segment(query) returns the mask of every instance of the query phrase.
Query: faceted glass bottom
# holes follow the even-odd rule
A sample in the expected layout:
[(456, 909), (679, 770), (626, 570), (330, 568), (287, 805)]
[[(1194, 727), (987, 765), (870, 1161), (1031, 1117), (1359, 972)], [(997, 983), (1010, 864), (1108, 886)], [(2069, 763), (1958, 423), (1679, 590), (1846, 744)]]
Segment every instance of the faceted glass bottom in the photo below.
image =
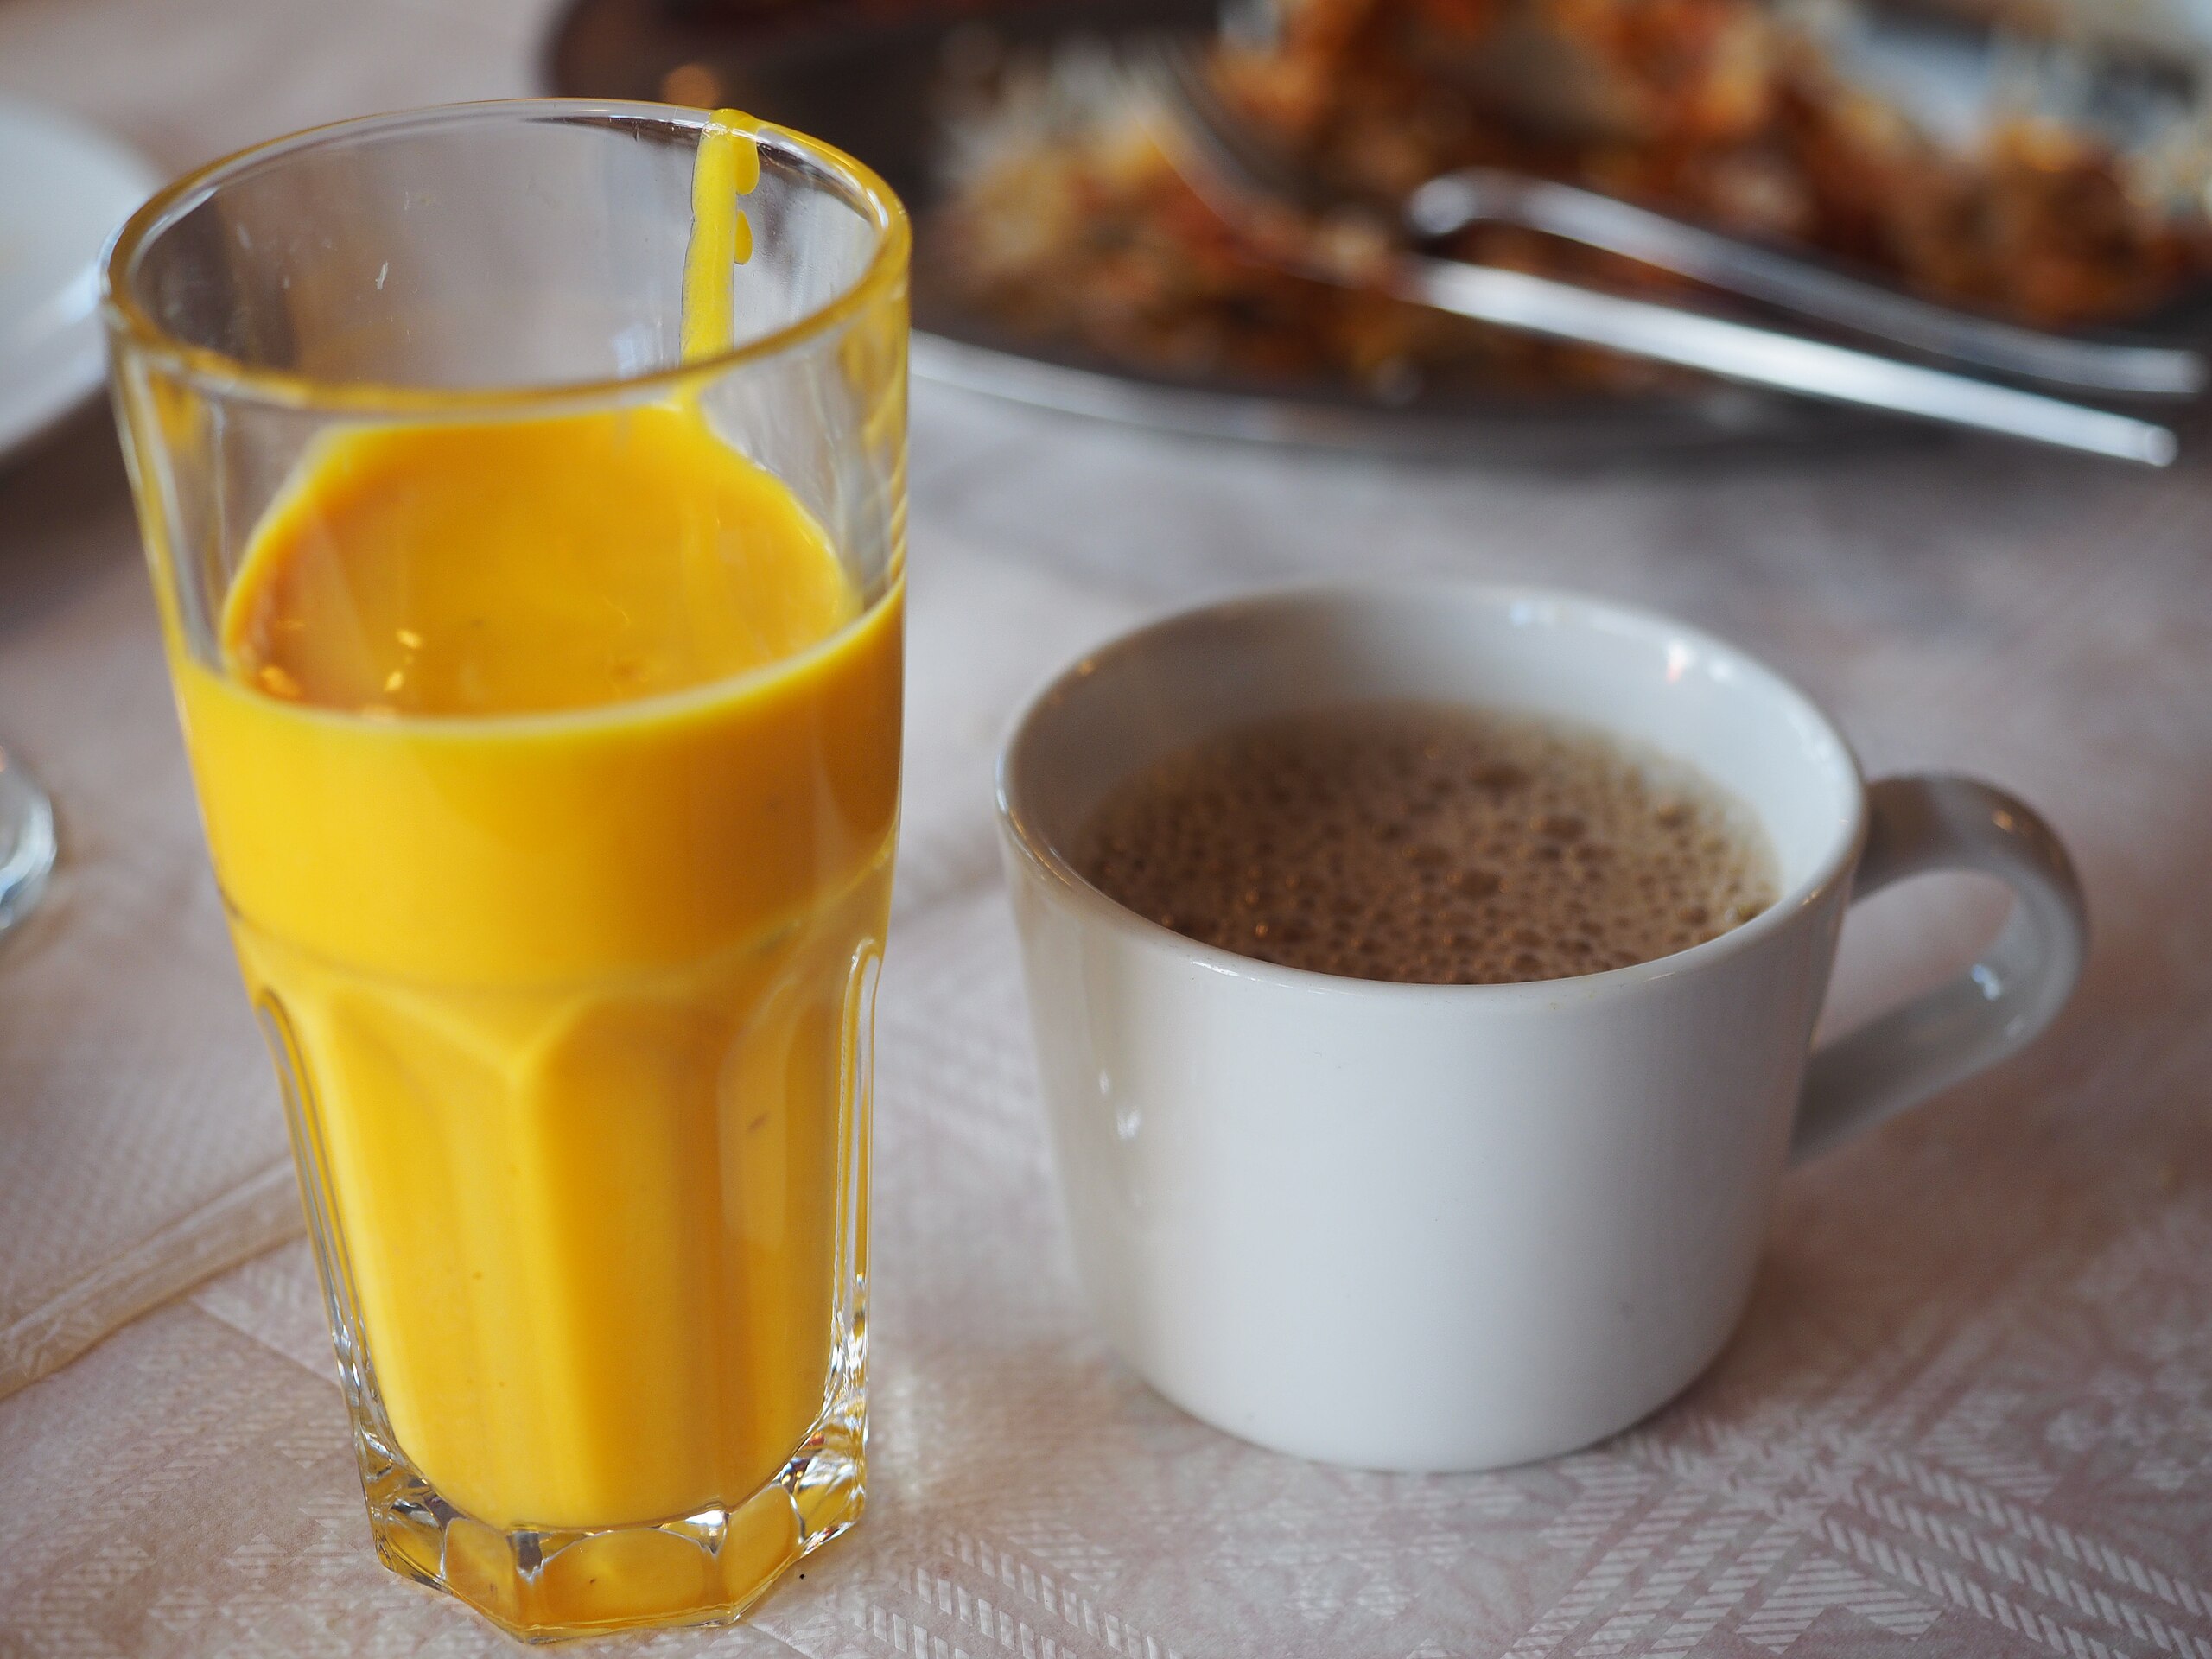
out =
[[(341, 1229), (323, 1115), (293, 1021), (274, 994), (258, 999), (290, 1122), (306, 1211), (352, 1424), (376, 1550), (392, 1571), (454, 1597), (523, 1642), (542, 1643), (642, 1627), (732, 1623), (794, 1564), (854, 1523), (863, 1508), (867, 1339), (866, 1220), (874, 995), (880, 956), (870, 939), (855, 953), (825, 1027), (835, 1052), (829, 1088), (835, 1155), (801, 1170), (830, 1191), (791, 1180), (835, 1236), (821, 1243), (827, 1295), (812, 1421), (791, 1412), (781, 1432), (797, 1441), (778, 1465), (774, 1441), (732, 1479), (726, 1426), (706, 1421), (689, 1437), (650, 1414), (661, 1395), (656, 1368), (704, 1361), (683, 1345), (617, 1356), (615, 1388), (601, 1388), (586, 1417), (533, 1419), (546, 1438), (542, 1458), (508, 1446), (496, 1481), (451, 1473), (442, 1491), (396, 1434), (356, 1283), (360, 1249), (388, 1246), (388, 1236)], [(609, 1447), (632, 1440), (656, 1452), (664, 1477), (672, 1432), (677, 1452), (696, 1445), (699, 1486), (710, 1493), (721, 1480), (740, 1488), (699, 1509), (656, 1520), (602, 1527), (517, 1527), (473, 1511), (448, 1492), (535, 1484), (563, 1456), (575, 1465), (582, 1428), (601, 1437), (589, 1451), (604, 1465)], [(600, 1242), (613, 1254), (653, 1221), (687, 1241), (706, 1229), (672, 1204), (621, 1211), (612, 1194), (587, 1195), (569, 1209), (570, 1230), (617, 1217), (632, 1224)], [(534, 1350), (550, 1372), (571, 1376), (593, 1341), (620, 1343), (620, 1312), (601, 1300)], [(745, 1401), (782, 1384), (787, 1397), (798, 1365), (792, 1336), (760, 1351), (744, 1389), (722, 1395), (741, 1433), (760, 1432)], [(448, 1295), (468, 1237), (461, 1235), (447, 1255), (404, 1286), (417, 1300)], [(724, 1311), (731, 1330), (756, 1338), (776, 1328), (740, 1306)], [(632, 1128), (658, 1097), (635, 1090), (626, 1101)], [(480, 1200), (490, 1185), (481, 1158), (464, 1194)], [(465, 1339), (452, 1357), (452, 1376), (472, 1378)], [(470, 1470), (450, 1432), (441, 1453), (455, 1469)], [(728, 1162), (725, 1136), (702, 1154), (717, 1168)], [(435, 1352), (413, 1381), (446, 1374)], [(756, 1150), (752, 1168), (778, 1174), (782, 1167)], [(684, 1190), (664, 1172), (654, 1192)], [(431, 1211), (423, 1224), (451, 1224), (445, 1211)]]
[(447, 1501), (356, 1414), (356, 1438), (375, 1547), (385, 1565), (404, 1577), (452, 1595), (524, 1643), (543, 1643), (646, 1625), (713, 1625), (734, 1622), (794, 1564), (854, 1524), (864, 1505), (863, 1392), (856, 1387), (836, 1401), (776, 1478), (743, 1503), (652, 1524), (588, 1529), (505, 1531), (461, 1511)]

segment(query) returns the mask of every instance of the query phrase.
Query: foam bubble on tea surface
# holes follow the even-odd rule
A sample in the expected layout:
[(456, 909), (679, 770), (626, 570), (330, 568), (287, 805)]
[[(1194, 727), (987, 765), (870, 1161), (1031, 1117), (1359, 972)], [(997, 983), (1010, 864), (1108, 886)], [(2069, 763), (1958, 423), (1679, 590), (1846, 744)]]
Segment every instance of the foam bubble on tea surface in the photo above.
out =
[(1300, 714), (1232, 730), (1163, 760), (1115, 789), (1085, 826), (1075, 852), (1077, 868), (1113, 899), (1187, 937), (1263, 961), (1351, 977), (1420, 983), (1498, 983), (1563, 978), (1627, 966), (1687, 950), (1748, 920), (1775, 901), (1774, 863), (1763, 831), (1743, 806), (1694, 769), (1572, 722), (1440, 705), (1377, 702)]

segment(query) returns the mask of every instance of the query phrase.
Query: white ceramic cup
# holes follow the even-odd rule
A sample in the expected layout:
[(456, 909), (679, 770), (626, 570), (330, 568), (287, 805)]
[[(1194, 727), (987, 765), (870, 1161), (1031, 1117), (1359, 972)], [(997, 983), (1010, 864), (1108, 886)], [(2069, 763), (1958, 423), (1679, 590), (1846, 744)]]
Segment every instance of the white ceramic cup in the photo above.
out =
[[(1306, 588), (1244, 597), (1160, 620), (1084, 658), (1040, 692), (1017, 719), (1000, 762), (999, 809), (1058, 1177), (1084, 1291), (1111, 1345), (1162, 1395), (1219, 1428), (1297, 1455), (1370, 1468), (1440, 1471), (1495, 1466), (1568, 1451), (1624, 1427), (1675, 1395), (1715, 1357), (1741, 1313), (1783, 1169), (2011, 1054), (2049, 1023), (2069, 995), (2088, 947), (2082, 898), (2063, 847), (2028, 808), (1985, 785), (1933, 775), (1864, 782), (1844, 739), (1804, 695), (1740, 651), (1668, 619), (1560, 593), (1429, 584)], [(1068, 854), (1103, 794), (1148, 762), (1232, 725), (1299, 709), (1368, 699), (1424, 699), (1575, 718), (1691, 762), (1756, 811), (1779, 860), (1782, 899), (1748, 924), (1679, 955), (1599, 975), (1512, 986), (1423, 986), (1360, 981), (1263, 963), (1193, 942), (1118, 906), (1079, 875)], [(1898, 880), (1941, 868), (1986, 870), (2011, 884), (2017, 901), (2002, 936), (1969, 973), (1814, 1052), (1811, 1043), (1849, 901)]]

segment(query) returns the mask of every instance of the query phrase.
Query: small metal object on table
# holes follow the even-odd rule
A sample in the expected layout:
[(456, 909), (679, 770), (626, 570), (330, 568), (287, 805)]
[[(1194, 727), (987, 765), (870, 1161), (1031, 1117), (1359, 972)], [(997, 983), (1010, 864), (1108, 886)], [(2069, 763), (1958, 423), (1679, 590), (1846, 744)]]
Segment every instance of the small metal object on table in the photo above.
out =
[(0, 748), (0, 936), (19, 923), (38, 902), (54, 863), (57, 849), (52, 806), (44, 791), (18, 758)]

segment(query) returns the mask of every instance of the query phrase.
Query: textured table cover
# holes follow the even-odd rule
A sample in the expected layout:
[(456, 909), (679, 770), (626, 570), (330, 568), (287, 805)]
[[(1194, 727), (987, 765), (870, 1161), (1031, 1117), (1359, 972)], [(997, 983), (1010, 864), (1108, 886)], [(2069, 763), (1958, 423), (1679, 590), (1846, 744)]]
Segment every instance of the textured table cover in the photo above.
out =
[[(869, 1516), (734, 1630), (616, 1639), (608, 1651), (760, 1655), (1372, 1656), (1868, 1653), (2212, 1656), (2212, 429), (2164, 476), (1913, 434), (1852, 451), (1545, 470), (1424, 467), (1192, 443), (1019, 412), (921, 388), (916, 397), (908, 817), (880, 1018)], [(988, 789), (997, 730), (1025, 688), (1069, 655), (1142, 613), (1242, 584), (1317, 572), (1446, 572), (1578, 586), (1675, 610), (1776, 660), (1835, 710), (1873, 771), (1941, 765), (1983, 772), (2037, 801), (2077, 851), (2091, 893), (2098, 944), (2076, 1003), (2031, 1053), (1788, 1180), (1745, 1325), (1713, 1372), (1656, 1419), (1583, 1455), (1488, 1476), (1423, 1478), (1341, 1472), (1245, 1447), (1170, 1408), (1104, 1352), (1077, 1305), (1048, 1182), (1009, 924), (997, 888)], [(0, 732), (56, 791), (67, 861), (47, 910), (0, 951), (0, 1654), (484, 1654), (505, 1638), (374, 1565), (274, 1102), (206, 875), (123, 480), (101, 413), (92, 410), (0, 475)], [(378, 107), (530, 90), (541, 0), (0, 0), (0, 91), (77, 107), (175, 168), (276, 131)], [(1999, 914), (1994, 892), (1962, 879), (1884, 897), (1854, 918), (1834, 1012), (1840, 1021), (1958, 965)]]

